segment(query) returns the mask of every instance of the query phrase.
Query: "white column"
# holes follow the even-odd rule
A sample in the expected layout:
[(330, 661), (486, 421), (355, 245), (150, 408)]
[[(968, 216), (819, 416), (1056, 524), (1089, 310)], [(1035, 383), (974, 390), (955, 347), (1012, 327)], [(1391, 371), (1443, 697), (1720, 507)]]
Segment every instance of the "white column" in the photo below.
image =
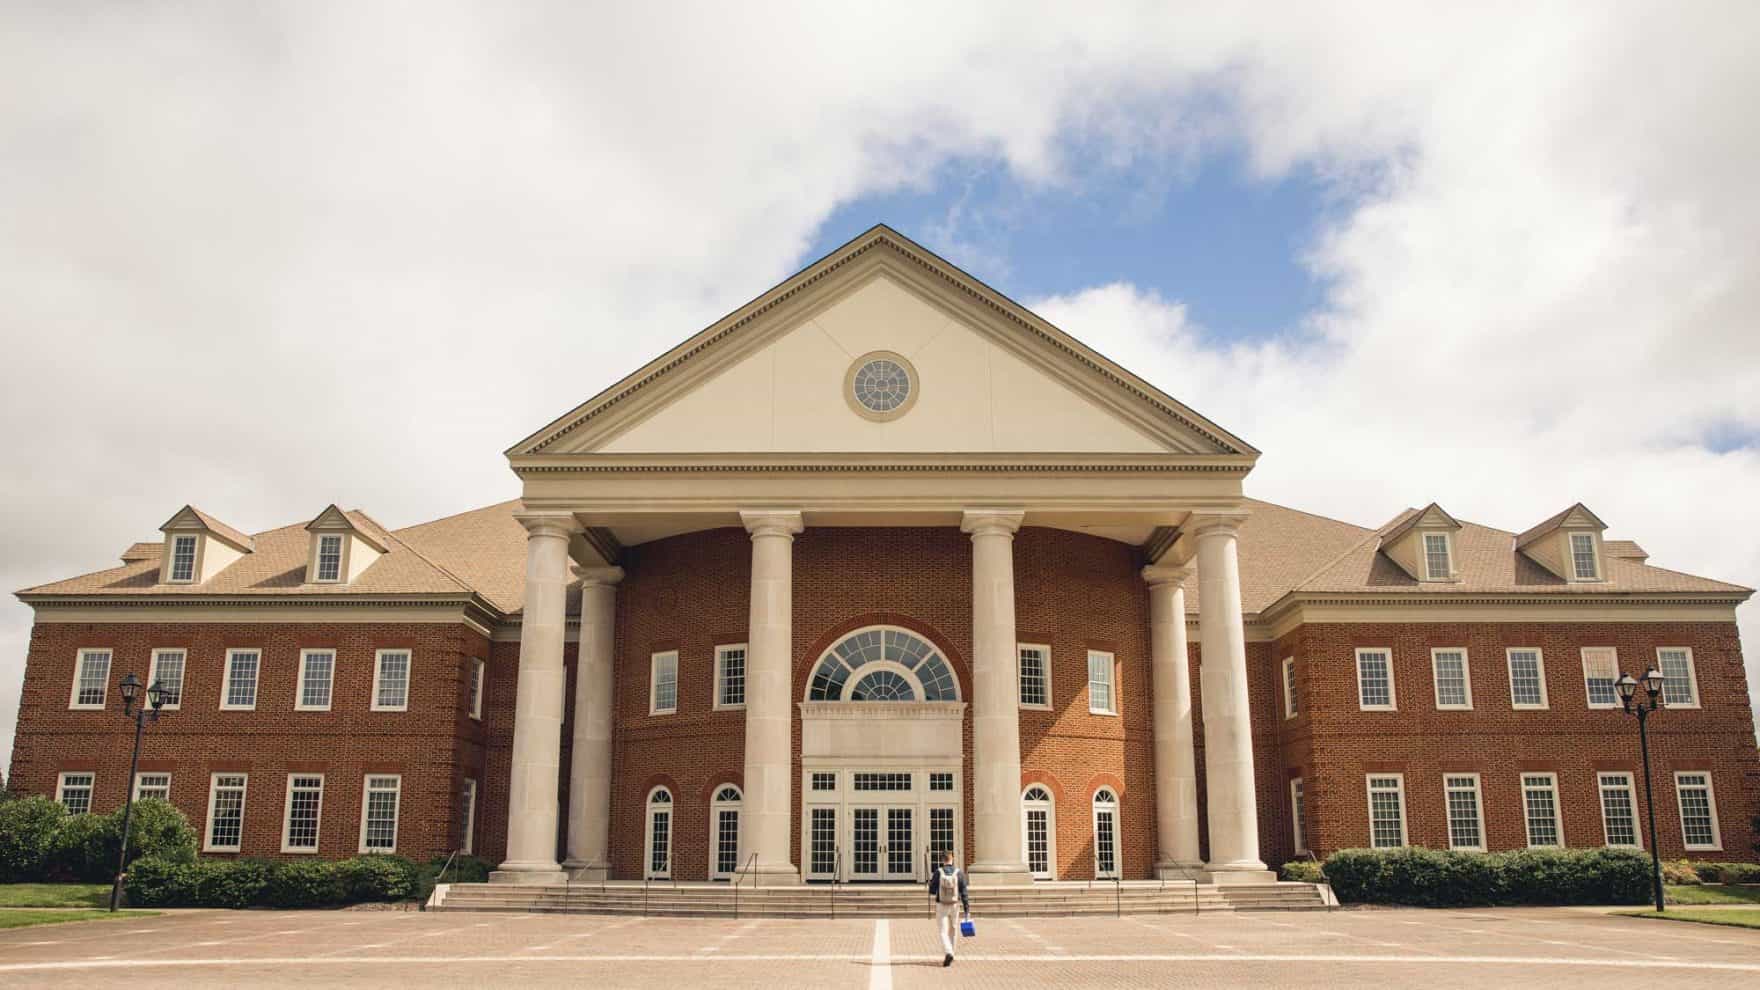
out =
[(1157, 838), (1156, 872), (1163, 878), (1186, 877), (1203, 868), (1200, 856), (1193, 718), (1183, 582), (1193, 573), (1191, 567), (1152, 566), (1143, 568), (1143, 576), (1149, 586)]
[(566, 878), (556, 860), (561, 731), (565, 685), (563, 661), (566, 592), (570, 577), (568, 544), (578, 525), (570, 514), (530, 514), (519, 518), (528, 530), (527, 564), (511, 766), (506, 859), (491, 877), (492, 882), (558, 883)]
[(583, 570), (581, 615), (574, 703), (565, 869), (573, 880), (603, 880), (609, 873), (608, 843), (612, 745), (613, 654), (615, 638), (615, 585), (625, 576), (619, 567), (602, 567)]
[(773, 878), (801, 878), (791, 859), (793, 667), (792, 620), (792, 542), (804, 526), (799, 511), (741, 511), (741, 517), (752, 541), (745, 722), (744, 793), (743, 797), (741, 867), (755, 854), (752, 870), (763, 875), (766, 883)]
[(1012, 542), (1023, 518), (1022, 511), (966, 510), (961, 529), (970, 534), (973, 546), (973, 636), (972, 675), (974, 829), (977, 848), (968, 872), (977, 883), (1028, 883), (1031, 879), (1023, 855), (1020, 799), (1021, 777)]
[(1206, 800), (1210, 845), (1209, 869), (1214, 882), (1257, 882), (1275, 879), (1259, 857), (1257, 811), (1245, 645), (1237, 554), (1237, 532), (1242, 515), (1194, 515), (1187, 523), (1196, 539), (1200, 598), (1201, 686), (1205, 742)]

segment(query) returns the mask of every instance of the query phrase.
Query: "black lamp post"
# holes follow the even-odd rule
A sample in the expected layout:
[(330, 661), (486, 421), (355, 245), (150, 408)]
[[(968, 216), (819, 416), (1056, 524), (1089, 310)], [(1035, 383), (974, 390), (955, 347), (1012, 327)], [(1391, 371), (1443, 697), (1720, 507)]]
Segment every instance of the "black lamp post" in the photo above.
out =
[(1648, 696), (1648, 702), (1635, 699), (1640, 683), (1629, 674), (1623, 674), (1615, 683), (1624, 711), (1637, 717), (1640, 733), (1652, 867), (1652, 882), (1655, 907), (1659, 913), (1665, 911), (1662, 875), (1656, 833), (1653, 795), (1647, 737), (1647, 717), (1664, 706), (1663, 695), (1664, 675), (1654, 668), (1650, 668), (1642, 678), (1642, 684)]
[(140, 689), (140, 682), (131, 671), (120, 683), (118, 689), (124, 701), (124, 717), (135, 719), (136, 727), (127, 790), (117, 873), (114, 879), (108, 910), (115, 912), (118, 907), (127, 864), (133, 799), (138, 773), (138, 762), (144, 725), (148, 718), (156, 722), (165, 701), (165, 691), (157, 679), (147, 690), (145, 702), (137, 710), (133, 707), (136, 696)]

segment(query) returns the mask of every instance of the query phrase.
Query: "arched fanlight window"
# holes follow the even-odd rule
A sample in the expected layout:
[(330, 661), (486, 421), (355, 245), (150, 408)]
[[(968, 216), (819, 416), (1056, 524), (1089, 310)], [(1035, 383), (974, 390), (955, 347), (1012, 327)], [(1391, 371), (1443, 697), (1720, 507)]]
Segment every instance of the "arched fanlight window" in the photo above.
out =
[(914, 633), (895, 627), (870, 627), (851, 634), (825, 652), (815, 667), (808, 688), (807, 701), (958, 701), (958, 684), (949, 662), (941, 651)]
[(669, 878), (671, 873), (672, 827), (672, 795), (664, 786), (654, 788), (649, 794), (647, 804), (645, 849), (647, 853), (644, 874), (646, 878), (662, 879)]
[(1031, 784), (1022, 795), (1023, 847), (1031, 875), (1036, 879), (1055, 880), (1055, 829), (1052, 797), (1045, 787)]
[(710, 808), (710, 834), (709, 838), (711, 853), (710, 880), (730, 879), (739, 868), (741, 833), (741, 813), (742, 793), (737, 786), (727, 783), (716, 790)]
[(1093, 809), (1095, 875), (1097, 879), (1114, 879), (1120, 876), (1118, 836), (1118, 799), (1111, 789), (1103, 787), (1094, 794)]

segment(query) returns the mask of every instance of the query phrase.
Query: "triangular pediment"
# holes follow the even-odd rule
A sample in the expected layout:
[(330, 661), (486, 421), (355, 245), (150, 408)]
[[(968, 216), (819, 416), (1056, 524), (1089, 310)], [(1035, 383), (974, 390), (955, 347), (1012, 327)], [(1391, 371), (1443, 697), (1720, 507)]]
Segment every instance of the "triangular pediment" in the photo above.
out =
[[(516, 445), (508, 455), (766, 453), (1063, 453), (1255, 458), (1252, 447), (983, 284), (882, 225), (869, 231)], [(908, 406), (878, 414), (861, 406), (852, 378), (875, 356), (895, 362), (910, 380)]]

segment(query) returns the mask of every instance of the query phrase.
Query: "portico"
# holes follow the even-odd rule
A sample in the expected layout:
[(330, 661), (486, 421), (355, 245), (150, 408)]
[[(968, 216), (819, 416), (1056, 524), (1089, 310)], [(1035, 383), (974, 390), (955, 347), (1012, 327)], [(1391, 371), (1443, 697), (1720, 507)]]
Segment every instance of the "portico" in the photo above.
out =
[[(1114, 783), (1092, 798), (1154, 803), (1154, 869), (1167, 874), (1260, 878), (1245, 650), (1235, 543), (1242, 510), (1241, 482), (1257, 454), (1242, 441), (887, 229), (877, 228), (546, 427), (508, 452), (524, 484), (522, 520), (529, 532), (507, 859), (494, 879), (507, 882), (604, 877), (611, 868), (607, 835), (616, 796), (611, 701), (617, 632), (624, 555), (649, 543), (739, 527), (749, 536), (738, 862), (766, 884), (826, 876), (827, 841), (834, 871), (865, 876), (871, 840), (909, 819), (913, 870), (937, 833), (959, 852), (976, 884), (1031, 883), (1022, 822), (1023, 758), (1015, 540), (1024, 529), (1060, 530), (1116, 544), (1144, 565), (1137, 593), (1149, 602), (1138, 636), (1150, 644), (1151, 698), (1125, 696), (1123, 705), (1153, 705), (1153, 794), (1131, 795)], [(813, 700), (799, 688), (820, 657), (804, 654), (795, 632), (796, 613), (817, 608), (795, 585), (796, 541), (816, 532), (901, 529), (963, 532), (969, 613), (961, 651), (928, 638), (852, 671), (837, 689), (861, 695)], [(1197, 578), (1210, 861), (1202, 861), (1184, 594), (1190, 576)], [(563, 678), (569, 587), (582, 587), (566, 820), (558, 828)], [(957, 690), (934, 700), (920, 671), (924, 648), (944, 659)], [(907, 790), (857, 792), (889, 771), (912, 776)], [(1094, 666), (1116, 718), (1111, 673)], [(880, 864), (883, 878), (902, 875), (901, 861)], [(566, 861), (557, 862), (557, 835), (566, 835)], [(815, 774), (836, 777), (815, 795)]]

